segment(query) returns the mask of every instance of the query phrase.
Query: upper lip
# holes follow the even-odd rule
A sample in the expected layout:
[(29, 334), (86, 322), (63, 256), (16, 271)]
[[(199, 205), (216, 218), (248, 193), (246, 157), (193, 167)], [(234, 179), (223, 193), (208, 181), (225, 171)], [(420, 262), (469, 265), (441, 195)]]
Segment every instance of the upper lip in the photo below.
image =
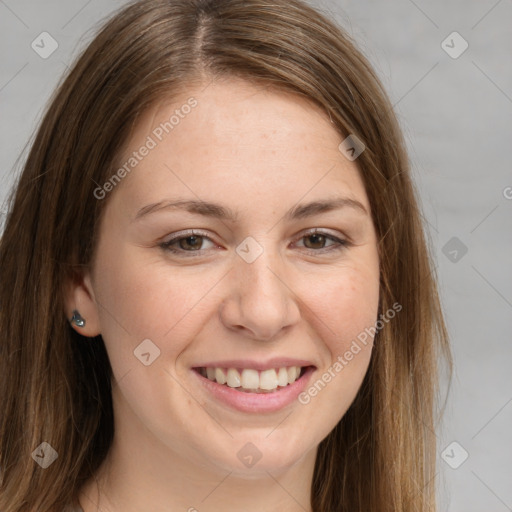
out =
[(301, 367), (310, 366), (315, 366), (310, 361), (302, 359), (298, 359), (286, 357), (276, 357), (265, 361), (259, 361), (247, 359), (239, 359), (225, 360), (205, 363), (194, 365), (193, 368), (204, 368), (208, 367), (227, 368), (235, 368), (252, 369), (260, 371), (283, 367), (297, 366)]

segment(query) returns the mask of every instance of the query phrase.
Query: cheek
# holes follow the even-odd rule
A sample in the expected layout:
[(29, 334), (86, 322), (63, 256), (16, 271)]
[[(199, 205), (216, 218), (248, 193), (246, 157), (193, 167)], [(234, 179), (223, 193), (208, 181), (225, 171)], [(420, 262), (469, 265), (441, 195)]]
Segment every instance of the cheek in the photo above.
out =
[(134, 357), (134, 350), (145, 340), (149, 339), (166, 359), (174, 359), (185, 347), (205, 321), (207, 313), (203, 299), (207, 290), (213, 287), (219, 279), (214, 275), (176, 271), (160, 258), (147, 258), (143, 261), (137, 257), (137, 251), (121, 252), (105, 251), (101, 257), (102, 266), (97, 269), (95, 289), (102, 334), (115, 374), (121, 374), (139, 362)]
[[(98, 273), (100, 277), (97, 283), (100, 299), (109, 306), (110, 314), (129, 332), (137, 336), (153, 336), (161, 338), (190, 311), (204, 293), (207, 285), (208, 277), (188, 273), (171, 267), (154, 248), (154, 254), (147, 255), (148, 249), (119, 251), (114, 255), (107, 246), (102, 258), (103, 264)], [(103, 314), (107, 323), (114, 320)]]
[(299, 402), (310, 411), (315, 411), (315, 421), (319, 429), (323, 429), (323, 435), (327, 435), (332, 428), (345, 414), (354, 400), (366, 374), (372, 353), (373, 337), (368, 328), (374, 326), (377, 319), (379, 296), (379, 281), (378, 268), (375, 267), (366, 271), (348, 271), (334, 279), (325, 282), (323, 286), (324, 292), (316, 296), (310, 303), (311, 313), (316, 319), (315, 325), (317, 333), (320, 333), (322, 344), (327, 350), (328, 354), (323, 360), (324, 366), (318, 370), (315, 378), (299, 397)]
[(369, 327), (374, 325), (377, 319), (379, 299), (379, 270), (377, 261), (373, 258), (369, 264), (361, 265), (349, 265), (316, 282), (315, 286), (309, 288), (308, 307), (317, 318), (316, 324), (323, 334), (323, 339), (330, 351), (333, 359), (348, 350), (352, 341)]

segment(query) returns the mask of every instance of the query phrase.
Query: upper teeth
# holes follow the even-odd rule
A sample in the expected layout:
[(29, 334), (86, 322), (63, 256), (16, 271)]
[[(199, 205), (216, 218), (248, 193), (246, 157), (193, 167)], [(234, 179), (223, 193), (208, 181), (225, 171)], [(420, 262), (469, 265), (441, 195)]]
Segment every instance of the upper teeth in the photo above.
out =
[(292, 383), (299, 377), (301, 370), (301, 366), (292, 366), (260, 371), (252, 369), (244, 369), (240, 372), (237, 368), (228, 368), (228, 369), (213, 367), (202, 368), (201, 373), (211, 380), (215, 380), (220, 384), (226, 384), (230, 387), (236, 388), (241, 387), (245, 389), (254, 389), (273, 390), (280, 386), (282, 387)]

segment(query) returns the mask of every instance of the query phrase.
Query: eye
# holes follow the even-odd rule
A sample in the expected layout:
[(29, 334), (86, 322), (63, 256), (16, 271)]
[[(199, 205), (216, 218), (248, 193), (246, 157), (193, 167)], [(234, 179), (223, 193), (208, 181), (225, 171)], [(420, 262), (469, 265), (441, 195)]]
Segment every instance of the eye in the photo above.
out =
[[(216, 245), (206, 234), (192, 230), (175, 234), (169, 239), (159, 244), (160, 247), (165, 250), (181, 256), (198, 256), (208, 249), (216, 247)], [(350, 245), (348, 241), (319, 230), (315, 230), (304, 234), (295, 245), (303, 248), (308, 252), (312, 254), (319, 254), (344, 249)]]
[(343, 249), (349, 245), (349, 242), (324, 232), (316, 230), (305, 234), (299, 239), (304, 242), (303, 247), (314, 253), (331, 251), (332, 250), (339, 250)]
[[(215, 246), (215, 245), (210, 238), (203, 234), (198, 232), (190, 231), (185, 234), (181, 233), (174, 236), (170, 239), (160, 244), (163, 249), (175, 253), (185, 253), (198, 252)], [(205, 247), (208, 242), (210, 245)]]

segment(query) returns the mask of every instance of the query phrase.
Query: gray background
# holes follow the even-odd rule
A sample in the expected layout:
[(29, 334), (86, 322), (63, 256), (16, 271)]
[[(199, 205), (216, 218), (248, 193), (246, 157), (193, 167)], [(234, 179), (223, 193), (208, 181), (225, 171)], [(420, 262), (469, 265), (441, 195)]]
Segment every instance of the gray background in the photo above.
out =
[[(441, 511), (487, 512), (512, 510), (512, 445), (510, 432), (512, 423), (511, 335), (512, 329), (512, 177), (510, 156), (512, 141), (512, 0), (458, 1), (395, 0), (387, 1), (318, 0), (314, 3), (348, 29), (375, 67), (392, 99), (405, 134), (428, 228), (455, 358), (455, 371), (443, 421), (436, 432), (439, 442), (439, 499)], [(15, 166), (40, 118), (42, 110), (57, 82), (104, 16), (125, 3), (120, 0), (53, 0), (44, 2), (0, 0), (0, 153), (0, 202), (1, 206), (20, 166)], [(44, 60), (30, 46), (45, 30), (58, 42), (58, 49)], [(470, 46), (460, 55), (464, 42), (457, 36), (448, 36), (455, 30)]]

